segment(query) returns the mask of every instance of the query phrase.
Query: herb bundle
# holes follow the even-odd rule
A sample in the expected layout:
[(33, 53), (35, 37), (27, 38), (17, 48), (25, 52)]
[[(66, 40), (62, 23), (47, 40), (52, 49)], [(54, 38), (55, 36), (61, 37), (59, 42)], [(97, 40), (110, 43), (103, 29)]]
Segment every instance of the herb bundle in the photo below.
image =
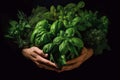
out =
[(49, 54), (49, 60), (50, 60), (56, 63), (59, 67), (60, 68), (64, 65), (66, 65), (66, 61), (74, 58), (79, 56), (81, 51), (83, 47), (92, 48), (94, 49), (95, 54), (101, 54), (104, 49), (108, 49), (107, 41), (108, 25), (108, 18), (105, 16), (99, 16), (97, 11), (95, 12), (90, 11), (92, 10), (87, 10), (83, 9), (85, 5), (86, 4), (82, 1), (81, 0), (78, 4), (70, 3), (65, 6), (57, 5), (56, 8), (53, 4), (48, 10), (46, 7), (37, 6), (36, 8), (33, 8), (31, 15), (27, 17), (24, 13), (19, 11), (18, 14), (19, 21), (14, 20), (10, 21), (10, 26), (8, 32), (8, 33), (5, 37), (10, 39), (20, 47), (29, 46), (29, 47), (34, 46), (36, 46), (43, 50), (45, 54), (46, 53)]

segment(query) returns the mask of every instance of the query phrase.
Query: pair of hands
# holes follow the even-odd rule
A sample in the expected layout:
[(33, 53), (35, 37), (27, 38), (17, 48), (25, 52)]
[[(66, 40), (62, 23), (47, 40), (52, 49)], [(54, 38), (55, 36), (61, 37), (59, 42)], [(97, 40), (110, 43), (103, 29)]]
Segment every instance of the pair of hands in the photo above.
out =
[(56, 71), (57, 72), (61, 72), (70, 70), (74, 69), (78, 67), (85, 61), (90, 58), (93, 54), (93, 49), (91, 49), (83, 48), (80, 56), (74, 59), (67, 61), (67, 65), (62, 67), (62, 68), (63, 69), (59, 70), (56, 64), (47, 59), (48, 55), (49, 54), (44, 54), (42, 50), (37, 47), (34, 46), (30, 48), (26, 48), (22, 50), (23, 55), (34, 62), (35, 64), (36, 62), (36, 64), (39, 68), (43, 68), (49, 70)]

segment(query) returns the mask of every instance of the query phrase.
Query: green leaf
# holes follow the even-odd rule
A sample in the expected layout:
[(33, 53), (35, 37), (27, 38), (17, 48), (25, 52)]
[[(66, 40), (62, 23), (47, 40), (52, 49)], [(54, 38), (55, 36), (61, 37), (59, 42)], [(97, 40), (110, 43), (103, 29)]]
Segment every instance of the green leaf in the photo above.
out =
[(71, 57), (72, 59), (76, 57), (77, 56), (79, 56), (78, 52), (74, 45), (73, 44), (69, 42), (68, 51), (69, 49), (70, 53), (69, 56), (71, 53)]
[(44, 45), (42, 50), (43, 50), (44, 53), (46, 53), (50, 54), (51, 51), (55, 45), (53, 43), (49, 43)]
[(73, 37), (75, 34), (75, 28), (74, 28), (70, 27), (72, 28), (67, 28), (65, 32), (66, 37)]
[(69, 11), (68, 12), (73, 10), (76, 6), (76, 4), (72, 3), (67, 4), (64, 8), (65, 11)]
[(26, 28), (30, 28), (32, 27), (28, 24), (26, 24), (25, 26)]
[(53, 4), (50, 8), (50, 12), (53, 14), (55, 14), (56, 13), (56, 9), (54, 5)]
[(64, 40), (59, 46), (59, 50), (61, 54), (65, 55), (68, 51), (68, 45), (69, 47), (68, 42), (68, 40)]
[(37, 8), (33, 8), (32, 13), (34, 16), (38, 14), (39, 12), (41, 14), (47, 11), (48, 11), (46, 7), (37, 6)]
[(59, 5), (57, 6), (57, 10), (59, 13), (62, 9), (63, 11), (63, 6)]
[(83, 8), (85, 5), (84, 1), (80, 1), (77, 5), (77, 8)]
[(13, 27), (14, 27), (19, 23), (17, 21), (13, 20), (8, 23)]
[(80, 49), (84, 47), (84, 43), (83, 42), (80, 38), (74, 37), (69, 40), (72, 45), (77, 47), (79, 51), (80, 50), (82, 50)]

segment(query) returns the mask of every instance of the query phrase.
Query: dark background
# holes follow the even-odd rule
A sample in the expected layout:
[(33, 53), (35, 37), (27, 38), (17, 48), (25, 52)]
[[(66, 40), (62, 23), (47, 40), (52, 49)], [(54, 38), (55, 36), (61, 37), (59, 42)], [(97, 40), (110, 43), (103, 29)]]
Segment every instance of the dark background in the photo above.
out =
[(81, 0), (14, 0), (16, 1), (10, 0), (1, 0), (0, 3), (0, 63), (0, 78), (4, 78), (0, 80), (5, 80), (9, 79), (14, 80), (25, 80), (23, 79), (32, 80), (81, 80), (105, 80), (119, 80), (118, 77), (119, 68), (118, 65), (118, 54), (119, 52), (117, 51), (119, 46), (117, 45), (119, 44), (118, 39), (119, 36), (118, 31), (118, 22), (118, 12), (119, 10), (118, 5), (118, 1), (116, 0), (111, 0), (113, 1), (107, 0), (85, 0), (86, 5), (85, 8), (94, 11), (100, 11), (98, 12), (102, 14), (101, 15), (107, 15), (110, 21), (109, 27), (108, 42), (111, 48), (111, 51), (104, 51), (104, 54), (97, 56), (93, 56), (82, 65), (78, 68), (74, 70), (66, 72), (60, 73), (59, 74), (51, 71), (48, 71), (37, 68), (35, 64), (28, 60), (21, 54), (19, 48), (18, 50), (17, 46), (9, 44), (4, 37), (3, 37), (5, 33), (8, 26), (8, 21), (11, 19), (17, 19), (17, 15), (16, 15), (18, 10), (21, 10), (29, 16), (33, 7), (34, 7), (37, 5), (46, 6), (48, 9), (50, 5), (56, 5), (60, 4), (61, 5), (65, 5), (70, 2), (76, 3), (80, 1)]

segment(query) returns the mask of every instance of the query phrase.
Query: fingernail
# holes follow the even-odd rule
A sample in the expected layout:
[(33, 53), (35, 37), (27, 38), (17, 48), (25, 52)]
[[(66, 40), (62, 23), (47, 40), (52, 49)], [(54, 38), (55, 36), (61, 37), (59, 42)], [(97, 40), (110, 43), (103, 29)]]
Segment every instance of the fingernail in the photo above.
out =
[(45, 54), (45, 57), (48, 57), (48, 54)]

